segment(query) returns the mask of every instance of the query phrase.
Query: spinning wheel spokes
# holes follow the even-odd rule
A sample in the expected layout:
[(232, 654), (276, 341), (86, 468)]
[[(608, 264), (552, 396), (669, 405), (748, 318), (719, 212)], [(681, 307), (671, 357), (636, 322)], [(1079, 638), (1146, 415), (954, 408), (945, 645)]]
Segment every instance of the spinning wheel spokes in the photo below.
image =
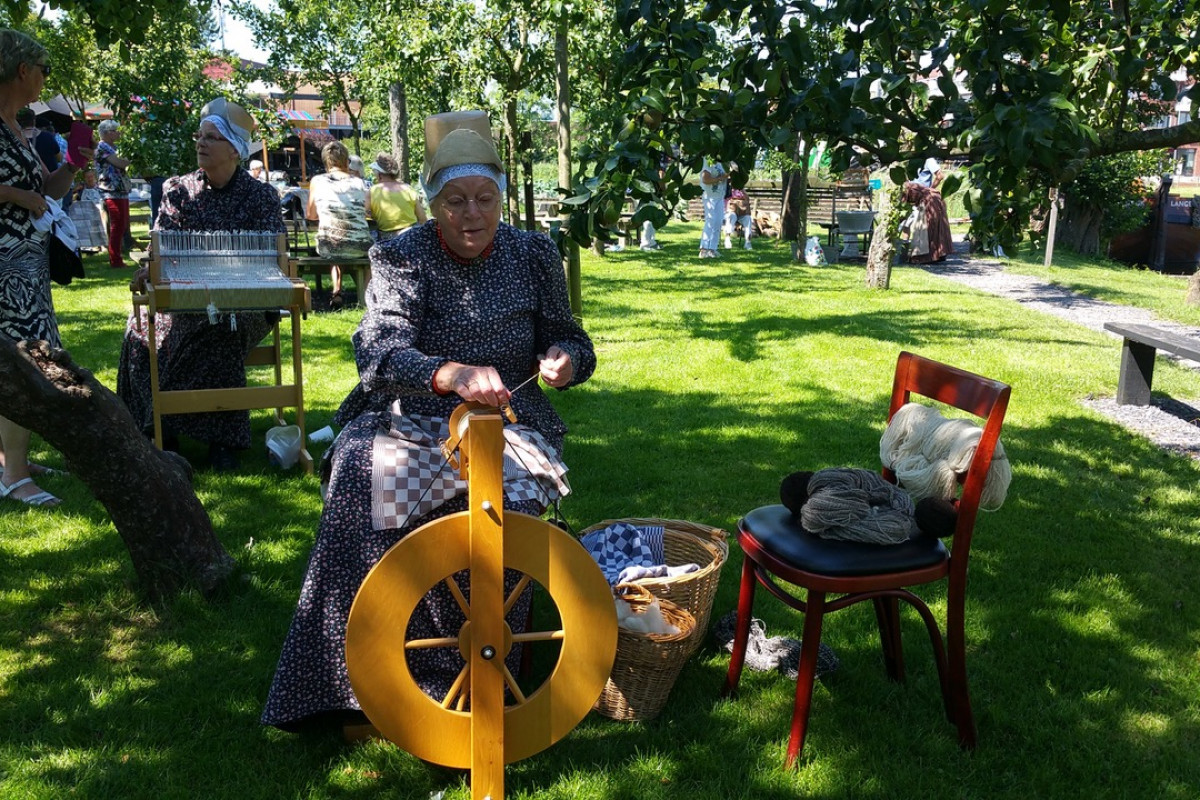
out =
[[(391, 548), (367, 576), (354, 603), (347, 629), (346, 655), (351, 684), (363, 710), (383, 735), (423, 760), (463, 769), (471, 765), (470, 660), (462, 666), (445, 694), (432, 698), (414, 682), (406, 655), (443, 648), (462, 650), (470, 627), (454, 636), (405, 638), (396, 631), (408, 631), (413, 612), (431, 588), (441, 582), (458, 587), (452, 576), (468, 568), (467, 543), (469, 536), (467, 511), (431, 522)], [(572, 537), (546, 521), (511, 511), (505, 514), (504, 566), (523, 573), (515, 588), (505, 594), (504, 610), (511, 611), (520, 595), (534, 583), (552, 600), (558, 617), (527, 632), (507, 632), (498, 663), (514, 644), (558, 647), (557, 658), (541, 686), (523, 688), (505, 667), (504, 684), (512, 695), (503, 710), (505, 764), (531, 756), (566, 735), (587, 714), (607, 680), (615, 647), (616, 629), (610, 590), (590, 556)], [(468, 621), (472, 617), (472, 605), (460, 589), (460, 607)]]

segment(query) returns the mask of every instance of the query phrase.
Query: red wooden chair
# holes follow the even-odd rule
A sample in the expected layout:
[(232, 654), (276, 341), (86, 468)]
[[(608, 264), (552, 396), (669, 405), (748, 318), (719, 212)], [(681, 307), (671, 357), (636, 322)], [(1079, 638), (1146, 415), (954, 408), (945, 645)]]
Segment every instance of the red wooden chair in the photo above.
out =
[[(803, 530), (788, 509), (781, 505), (762, 506), (740, 520), (737, 539), (744, 554), (733, 651), (723, 691), (727, 695), (736, 691), (744, 662), (757, 583), (805, 617), (793, 715), (786, 765), (792, 767), (804, 743), (825, 614), (868, 600), (874, 604), (888, 676), (896, 681), (905, 679), (899, 622), (899, 601), (903, 600), (917, 610), (925, 624), (933, 646), (947, 717), (957, 727), (960, 746), (974, 748), (976, 732), (968, 691), (964, 642), (964, 606), (969, 550), (981, 496), (1010, 397), (1010, 386), (903, 351), (897, 362), (888, 419), (914, 395), (921, 395), (986, 420), (972, 463), (960, 479), (961, 493), (956, 502), (957, 522), (949, 547), (935, 536), (921, 536), (890, 546), (820, 538)], [(946, 640), (926, 603), (907, 588), (948, 578)], [(783, 590), (783, 583), (806, 589), (804, 601)], [(895, 483), (895, 474), (884, 468), (883, 477)]]

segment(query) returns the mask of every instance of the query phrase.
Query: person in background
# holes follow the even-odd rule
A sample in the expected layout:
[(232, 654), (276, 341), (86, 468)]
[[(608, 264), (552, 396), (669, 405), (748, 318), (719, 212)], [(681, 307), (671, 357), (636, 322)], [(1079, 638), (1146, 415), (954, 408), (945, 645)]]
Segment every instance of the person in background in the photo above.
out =
[[(195, 146), (198, 171), (166, 180), (157, 226), (161, 231), (263, 231), (277, 233), (285, 231), (278, 196), (272, 186), (253, 179), (240, 163), (247, 158), (255, 120), (242, 108), (219, 97), (203, 107)], [(277, 314), (258, 311), (239, 311), (235, 314), (219, 314), (214, 325), (206, 312), (162, 312), (155, 317), (160, 389), (168, 391), (245, 387), (245, 356), (271, 329)], [(209, 466), (220, 472), (239, 468), (238, 452), (250, 446), (249, 411), (217, 412), (167, 415), (162, 420), (165, 447), (176, 447), (180, 434), (208, 444)], [(153, 435), (153, 404), (145, 306), (138, 306), (129, 318), (121, 351), (117, 380), (117, 392), (144, 433)], [(144, 291), (149, 270), (141, 268), (130, 283), (133, 291)]]
[(24, 137), (40, 158), (47, 171), (53, 173), (65, 161), (62, 157), (52, 130), (47, 130), (38, 125), (35, 112), (30, 108), (23, 108), (17, 112), (17, 123), (20, 127)]
[(709, 163), (706, 158), (700, 177), (704, 215), (704, 221), (701, 238), (699, 254), (700, 258), (717, 258), (724, 213), (725, 197), (728, 174), (720, 162)]
[[(366, 213), (368, 189), (363, 180), (349, 173), (350, 154), (342, 143), (335, 140), (322, 147), (322, 159), (327, 172), (313, 177), (310, 183), (306, 213), (308, 219), (318, 221), (317, 252), (322, 258), (333, 259), (364, 258), (372, 244)], [(342, 307), (342, 269), (335, 263), (331, 268), (332, 292), (329, 306), (335, 310)], [(361, 298), (366, 287), (357, 287)]]
[(369, 185), (365, 172), (364, 162), (360, 156), (356, 154), (349, 154), (348, 170), (350, 174), (361, 179)]
[(907, 259), (912, 263), (933, 263), (942, 261), (953, 252), (953, 242), (944, 198), (936, 189), (926, 187), (914, 181), (909, 181), (903, 185), (903, 201), (914, 206), (913, 221), (910, 228), (910, 246)]
[(732, 237), (738, 224), (743, 228), (744, 249), (748, 250), (752, 249), (751, 241), (753, 229), (753, 219), (750, 213), (750, 206), (748, 198), (743, 190), (734, 188), (726, 204), (726, 211), (724, 217), (724, 244), (726, 249), (732, 249)]
[(926, 188), (937, 189), (944, 178), (944, 174), (940, 164), (934, 157), (928, 157), (919, 172), (915, 182)]
[[(261, 722), (293, 732), (318, 722), (352, 725), (365, 721), (347, 677), (345, 631), (350, 607), (365, 575), (389, 547), (424, 523), (467, 508), (463, 487), (442, 493), (442, 483), (426, 503), (398, 497), (386, 487), (409, 480), (420, 487), (422, 458), (442, 462), (437, 439), (447, 437), (450, 413), (466, 400), (493, 406), (509, 401), (519, 421), (504, 430), (510, 447), (534, 448), (507, 474), (504, 508), (536, 515), (568, 489), (559, 479), (566, 426), (537, 381), (521, 386), (531, 376), (560, 391), (589, 379), (596, 364), (592, 343), (571, 312), (560, 254), (544, 234), (520, 230), (500, 222), (506, 181), (484, 112), (437, 115), (426, 121), (425, 192), (433, 219), (370, 249), (373, 278), (367, 292), (367, 310), (353, 340), (360, 381), (338, 411), (336, 423), (345, 426), (328, 452), (322, 470), (327, 499), (295, 614), (281, 654)], [(414, 609), (410, 631), (419, 638), (455, 635), (463, 617), (449, 589), (441, 582)], [(442, 698), (464, 663), (456, 648), (413, 651), (407, 658), (414, 681), (428, 694)], [(506, 617), (513, 631), (521, 631), (530, 603), (528, 591), (520, 594)], [(520, 648), (512, 648), (504, 661), (515, 672)], [(513, 592), (519, 576), (507, 570), (505, 592)]]
[(379, 242), (389, 240), (415, 224), (423, 224), (428, 220), (419, 195), (412, 186), (399, 180), (399, 167), (394, 157), (387, 153), (379, 153), (372, 166), (376, 181), (370, 187), (368, 211), (376, 225)]
[(94, 170), (89, 168), (80, 172), (81, 183), (73, 190), (75, 197), (68, 210), (68, 214), (77, 227), (77, 242), (80, 249), (98, 252), (107, 246), (107, 232), (101, 212), (103, 201), (98, 187)]
[(260, 160), (255, 159), (250, 161), (248, 167), (248, 171), (251, 177), (258, 181), (267, 182), (268, 178), (263, 162)]
[[(46, 48), (28, 35), (11, 29), (0, 28), (0, 150), (0, 288), (0, 334), (12, 341), (41, 340), (56, 348), (62, 346), (51, 295), (47, 249), (48, 233), (36, 230), (34, 222), (48, 212), (48, 198), (62, 198), (68, 190), (80, 166), (65, 162), (49, 173), (38, 154), (31, 148), (17, 119), (20, 111), (38, 98), (52, 69)], [(62, 501), (36, 484), (33, 476), (47, 473), (48, 469), (28, 462), (30, 431), (5, 417), (0, 417), (0, 497), (37, 507), (54, 507)], [(83, 151), (84, 158), (92, 157), (91, 150)]]
[(130, 162), (117, 154), (116, 144), (121, 136), (119, 124), (115, 120), (109, 119), (101, 122), (98, 128), (100, 138), (95, 157), (98, 182), (107, 215), (109, 268), (124, 268), (132, 266), (124, 261), (123, 253), (126, 237), (130, 235), (129, 197), (132, 183), (125, 172)]

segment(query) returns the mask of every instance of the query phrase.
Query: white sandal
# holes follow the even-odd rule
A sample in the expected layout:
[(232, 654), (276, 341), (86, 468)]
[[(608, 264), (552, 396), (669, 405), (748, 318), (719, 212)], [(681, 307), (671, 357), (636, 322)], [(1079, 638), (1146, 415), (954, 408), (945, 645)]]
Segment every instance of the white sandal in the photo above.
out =
[(35, 507), (50, 507), (61, 504), (61, 499), (44, 490), (30, 496), (22, 498), (12, 495), (15, 491), (26, 485), (33, 484), (34, 480), (31, 476), (17, 482), (9, 487), (0, 480), (0, 499), (7, 498)]

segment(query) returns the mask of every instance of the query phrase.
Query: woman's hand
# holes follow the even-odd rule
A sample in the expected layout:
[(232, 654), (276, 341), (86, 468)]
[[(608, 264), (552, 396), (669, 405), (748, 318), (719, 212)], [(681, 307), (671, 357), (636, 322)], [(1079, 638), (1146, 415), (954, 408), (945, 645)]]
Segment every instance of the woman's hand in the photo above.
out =
[(131, 292), (138, 293), (144, 293), (146, 290), (146, 283), (149, 277), (149, 267), (140, 267), (131, 278), (129, 286)]
[(13, 200), (16, 204), (28, 210), (34, 219), (40, 218), (47, 211), (47, 203), (46, 198), (39, 193), (31, 190), (17, 190)]
[(539, 369), (542, 380), (548, 385), (555, 388), (560, 388), (569, 384), (574, 374), (574, 366), (569, 355), (556, 345), (550, 347), (545, 354), (539, 357)]
[(466, 365), (455, 362), (447, 362), (440, 367), (434, 377), (434, 387), (440, 393), (454, 392), (463, 399), (497, 407), (509, 402), (511, 396), (495, 368)]

